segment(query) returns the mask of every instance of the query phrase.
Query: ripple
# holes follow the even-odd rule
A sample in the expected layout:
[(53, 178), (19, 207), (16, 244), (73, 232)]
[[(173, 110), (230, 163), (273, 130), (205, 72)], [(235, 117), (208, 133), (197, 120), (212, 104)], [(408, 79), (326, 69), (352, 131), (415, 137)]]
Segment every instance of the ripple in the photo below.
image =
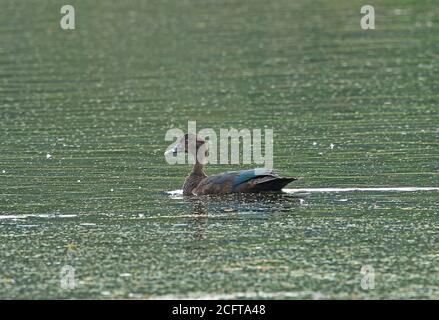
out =
[(77, 215), (75, 214), (18, 214), (14, 215), (0, 215), (0, 219), (5, 219), (5, 220), (9, 219), (13, 220), (14, 219), (18, 219), (37, 218), (70, 218), (77, 217)]

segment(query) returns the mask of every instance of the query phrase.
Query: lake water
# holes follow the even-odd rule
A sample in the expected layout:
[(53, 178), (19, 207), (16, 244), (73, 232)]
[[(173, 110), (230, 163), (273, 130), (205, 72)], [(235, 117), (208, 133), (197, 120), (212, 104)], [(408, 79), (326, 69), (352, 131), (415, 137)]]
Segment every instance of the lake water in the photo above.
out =
[[(75, 1), (76, 30), (60, 30), (60, 1), (28, 1), (0, 0), (0, 265), (0, 298), (296, 298), (300, 299), (439, 298), (439, 7), (436, 1), (398, 0), (374, 0), (377, 30), (364, 31), (360, 27), (362, 1), (218, 1)], [(169, 128), (186, 128), (189, 120), (197, 121), (198, 128), (272, 128), (274, 132), (274, 166), (284, 175), (302, 177), (281, 194), (182, 197), (179, 192), (190, 165), (167, 165), (163, 153), (169, 144), (163, 137)], [(69, 290), (60, 284), (66, 265), (74, 268), (75, 286)], [(374, 288), (364, 289), (361, 285), (363, 267), (374, 272)], [(248, 165), (211, 165), (205, 170), (210, 173), (253, 167)]]

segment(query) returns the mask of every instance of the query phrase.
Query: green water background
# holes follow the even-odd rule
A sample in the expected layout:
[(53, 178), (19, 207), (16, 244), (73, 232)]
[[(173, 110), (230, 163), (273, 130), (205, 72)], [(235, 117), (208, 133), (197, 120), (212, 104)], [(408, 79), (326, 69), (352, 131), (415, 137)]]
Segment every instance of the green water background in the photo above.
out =
[[(196, 120), (198, 128), (272, 128), (274, 132), (274, 166), (285, 175), (305, 177), (293, 186), (301, 188), (403, 186), (438, 187), (439, 151), (439, 5), (437, 1), (381, 0), (373, 1), (376, 12), (376, 30), (364, 31), (360, 27), (362, 1), (199, 1), (69, 1), (76, 9), (76, 30), (64, 31), (59, 27), (61, 1), (0, 1), (0, 298), (144, 298), (167, 297), (308, 298), (439, 298), (438, 192), (383, 192), (310, 194), (239, 198), (188, 200), (170, 196), (164, 191), (180, 189), (189, 165), (169, 166), (162, 155), (169, 143), (163, 139), (168, 128), (186, 128), (188, 120)], [(76, 287), (73, 291), (60, 288), (60, 269), (67, 264), (75, 267)], [(363, 265), (372, 265), (375, 271), (375, 290), (363, 290), (360, 285)], [(208, 167), (207, 173), (250, 167), (216, 165)]]

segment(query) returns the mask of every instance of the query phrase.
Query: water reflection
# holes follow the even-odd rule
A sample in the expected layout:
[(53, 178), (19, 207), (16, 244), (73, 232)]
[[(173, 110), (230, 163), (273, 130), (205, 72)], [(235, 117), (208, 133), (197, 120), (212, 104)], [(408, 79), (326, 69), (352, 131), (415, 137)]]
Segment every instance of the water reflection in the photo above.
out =
[(292, 211), (296, 207), (302, 203), (301, 199), (298, 195), (294, 195), (281, 192), (279, 193), (242, 193), (219, 195), (212, 195), (181, 197), (179, 198), (190, 204), (190, 209), (193, 215), (200, 216), (232, 214), (264, 214), (278, 212)]
[[(185, 215), (184, 224), (189, 232), (185, 234), (195, 241), (187, 248), (188, 258), (194, 259), (204, 252), (201, 240), (206, 240), (212, 236), (212, 232), (208, 230), (210, 225), (222, 220), (227, 220), (231, 221), (239, 219), (239, 220), (268, 219), (276, 213), (288, 212), (289, 215), (296, 210), (303, 200), (296, 195), (284, 193), (269, 193), (247, 194), (243, 193), (220, 195), (188, 196), (183, 196), (178, 192), (170, 192), (172, 198), (177, 199), (187, 205), (187, 210), (189, 214)], [(227, 225), (228, 231), (233, 232), (229, 229), (240, 224), (232, 222), (232, 226), (220, 222), (221, 226)]]

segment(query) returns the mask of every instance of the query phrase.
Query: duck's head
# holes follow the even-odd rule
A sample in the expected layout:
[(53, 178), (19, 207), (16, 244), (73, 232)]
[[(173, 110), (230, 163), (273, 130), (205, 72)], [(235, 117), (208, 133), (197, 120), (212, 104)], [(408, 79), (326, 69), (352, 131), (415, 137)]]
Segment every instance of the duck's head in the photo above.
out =
[(185, 134), (177, 144), (172, 148), (166, 151), (165, 155), (171, 154), (175, 156), (182, 152), (192, 154), (190, 155), (196, 156), (199, 162), (203, 162), (203, 161), (208, 155), (207, 144), (205, 140), (201, 136), (194, 134)]

